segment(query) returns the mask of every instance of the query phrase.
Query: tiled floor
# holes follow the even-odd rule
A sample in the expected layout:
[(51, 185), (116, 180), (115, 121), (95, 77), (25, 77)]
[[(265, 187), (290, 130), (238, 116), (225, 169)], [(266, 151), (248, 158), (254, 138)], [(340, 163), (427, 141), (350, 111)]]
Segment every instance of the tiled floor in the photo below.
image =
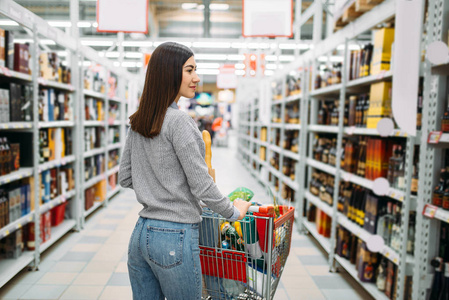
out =
[[(70, 233), (46, 252), (43, 256), (39, 271), (35, 272), (23, 271), (0, 290), (0, 299), (118, 299), (123, 300), (132, 299), (132, 295), (126, 266), (128, 241), (141, 206), (136, 202), (134, 194), (130, 189), (116, 196), (107, 208), (102, 208), (87, 220), (85, 229), (79, 233)], [(292, 248), (275, 296), (279, 300), (319, 300), (324, 299), (335, 300), (372, 299), (345, 273), (328, 273), (327, 258), (311, 237), (299, 234), (295, 231), (292, 240)], [(254, 191), (256, 199), (263, 202), (265, 195), (264, 189), (249, 174), (240, 164), (235, 155), (235, 140), (230, 140), (230, 148), (213, 148), (213, 166), (216, 170), (216, 180), (222, 192), (228, 194), (235, 188), (242, 185)]]

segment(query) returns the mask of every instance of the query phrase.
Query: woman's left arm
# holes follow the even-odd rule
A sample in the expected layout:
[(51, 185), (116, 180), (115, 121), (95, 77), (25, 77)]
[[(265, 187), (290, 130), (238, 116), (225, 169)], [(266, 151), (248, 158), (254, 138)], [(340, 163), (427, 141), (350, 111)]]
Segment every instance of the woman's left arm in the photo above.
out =
[(125, 143), (125, 147), (123, 151), (120, 163), (119, 176), (118, 174), (119, 179), (119, 183), (122, 187), (127, 188), (133, 188), (132, 182), (131, 163), (131, 130), (130, 128)]

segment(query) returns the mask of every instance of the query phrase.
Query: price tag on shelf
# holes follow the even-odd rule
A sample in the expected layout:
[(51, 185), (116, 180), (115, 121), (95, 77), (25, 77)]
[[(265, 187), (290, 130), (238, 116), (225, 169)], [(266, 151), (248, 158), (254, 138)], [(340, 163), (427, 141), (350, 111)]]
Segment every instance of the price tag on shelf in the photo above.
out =
[(398, 264), (398, 258), (394, 258), (393, 261), (395, 264)]
[(10, 232), (8, 231), (10, 230), (6, 230), (4, 234), (6, 236), (8, 236)]
[(9, 125), (7, 124), (6, 124), (2, 127), (5, 129), (9, 129)]
[(387, 250), (384, 254), (385, 257), (388, 258), (390, 257), (390, 252), (388, 251)]
[(32, 216), (29, 216), (28, 219), (29, 222), (33, 221), (32, 220)]
[(423, 215), (430, 218), (434, 218), (436, 213), (438, 209), (438, 207), (428, 204), (426, 204), (423, 210)]
[(443, 132), (441, 131), (433, 131), (429, 133), (428, 139), (428, 143), (431, 144), (438, 144), (442, 136)]
[(4, 67), (1, 69), (3, 70), (3, 74), (8, 77), (11, 77), (12, 76), (11, 72), (8, 68)]
[(11, 178), (7, 178), (6, 180), (5, 178), (5, 183), (10, 183), (11, 182)]
[(377, 79), (379, 80), (384, 78), (385, 76), (386, 71), (384, 70), (383, 70), (378, 74), (377, 75)]
[(346, 133), (349, 135), (353, 135), (356, 129), (356, 127), (354, 126), (350, 126), (352, 127), (347, 128)]
[(22, 228), (22, 224), (20, 223), (18, 223), (17, 226), (17, 230), (21, 228)]
[(75, 90), (73, 86), (70, 84), (68, 84), (69, 88), (70, 91), (74, 91)]
[(353, 176), (351, 173), (344, 172), (343, 174), (342, 172), (342, 179), (347, 182), (350, 181)]

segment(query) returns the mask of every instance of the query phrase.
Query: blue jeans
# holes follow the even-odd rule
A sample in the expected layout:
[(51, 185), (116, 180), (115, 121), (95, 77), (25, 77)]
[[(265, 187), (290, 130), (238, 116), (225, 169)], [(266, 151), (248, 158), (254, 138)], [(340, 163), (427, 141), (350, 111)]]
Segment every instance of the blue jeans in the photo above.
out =
[(199, 224), (185, 224), (144, 218), (140, 217), (134, 229), (130, 240), (128, 254), (128, 269), (134, 300), (143, 299), (161, 299), (176, 300), (201, 299), (202, 284), (201, 275), (201, 268), (199, 254)]

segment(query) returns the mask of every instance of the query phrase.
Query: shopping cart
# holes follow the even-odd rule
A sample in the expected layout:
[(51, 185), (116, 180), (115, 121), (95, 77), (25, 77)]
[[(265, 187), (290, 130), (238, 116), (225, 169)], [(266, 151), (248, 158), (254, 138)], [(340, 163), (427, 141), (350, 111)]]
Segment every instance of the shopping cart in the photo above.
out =
[(276, 218), (273, 206), (251, 206), (249, 212), (243, 220), (236, 222), (232, 225), (224, 218), (207, 208), (203, 208), (203, 220), (200, 226), (200, 256), (203, 279), (203, 299), (272, 299), (274, 295), (290, 250), (292, 232), (294, 220), (294, 208), (285, 206), (279, 206), (280, 217)]

